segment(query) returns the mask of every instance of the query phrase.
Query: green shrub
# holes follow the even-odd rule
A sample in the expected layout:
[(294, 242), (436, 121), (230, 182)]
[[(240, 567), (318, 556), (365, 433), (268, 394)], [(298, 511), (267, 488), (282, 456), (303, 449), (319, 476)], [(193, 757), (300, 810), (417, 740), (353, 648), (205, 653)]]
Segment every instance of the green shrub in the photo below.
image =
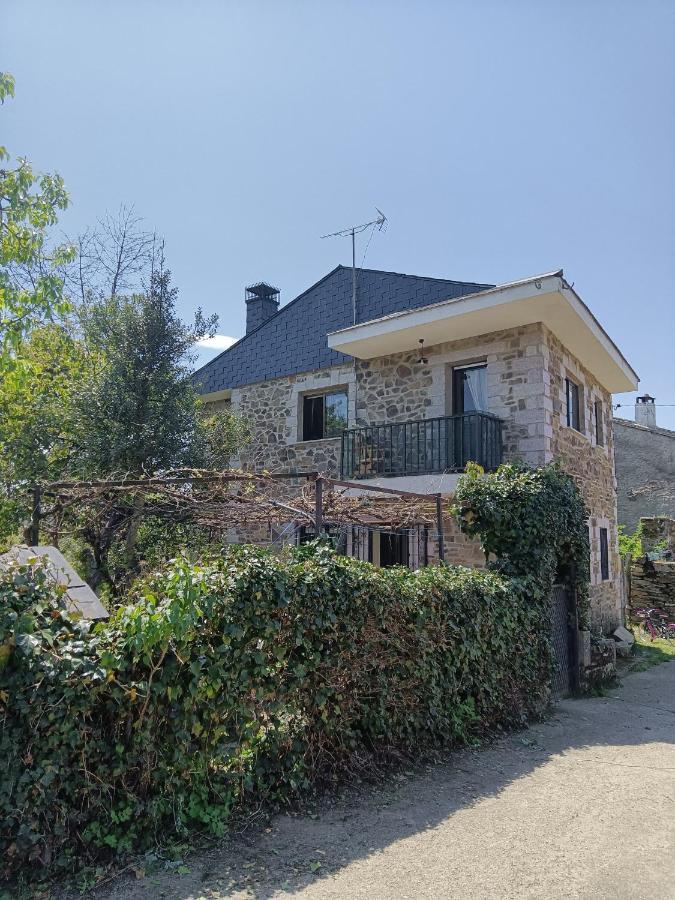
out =
[(632, 534), (627, 533), (625, 525), (618, 525), (618, 534), (619, 552), (621, 556), (629, 555), (636, 560), (643, 555), (643, 547), (642, 543), (643, 533), (643, 526), (641, 521)]
[(4, 761), (0, 787), (0, 847), (8, 873), (71, 870), (85, 862), (144, 848), (174, 832), (197, 828), (221, 835), (233, 810), (288, 800), (298, 792), (388, 755), (461, 740), (487, 726), (518, 724), (546, 701), (550, 661), (547, 614), (531, 578), (450, 567), (381, 570), (317, 546), (279, 556), (253, 548), (231, 548), (215, 561), (198, 566), (181, 559), (137, 586), (132, 603), (93, 630), (66, 615), (39, 569), (17, 568), (0, 579), (0, 646), (6, 648), (0, 679), (0, 756)]
[(588, 526), (588, 511), (573, 478), (555, 463), (535, 469), (516, 462), (501, 465), (496, 472), (486, 474), (479, 466), (469, 463), (466, 475), (460, 478), (455, 496), (456, 506), (454, 510), (463, 532), (480, 538), (482, 548), (490, 559), (489, 568), (510, 576), (530, 578), (531, 590), (539, 602), (546, 602), (557, 577), (569, 580), (576, 588), (579, 627), (588, 627), (589, 607), (590, 553)]

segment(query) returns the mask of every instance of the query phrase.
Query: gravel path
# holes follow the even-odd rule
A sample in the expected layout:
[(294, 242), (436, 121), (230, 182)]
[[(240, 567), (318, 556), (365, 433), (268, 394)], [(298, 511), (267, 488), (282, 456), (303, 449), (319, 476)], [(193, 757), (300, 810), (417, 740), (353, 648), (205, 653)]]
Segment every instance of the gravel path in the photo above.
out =
[(503, 739), (485, 749), (450, 754), (445, 762), (390, 779), (385, 788), (364, 787), (362, 796), (327, 804), (312, 815), (275, 817), (270, 828), (186, 859), (184, 873), (173, 872), (120, 881), (95, 893), (96, 900), (157, 900), (168, 897), (177, 900), (296, 897), (307, 900), (462, 898), (468, 900), (506, 900), (512, 898), (611, 898), (633, 900), (675, 897), (675, 663), (667, 663), (629, 677), (607, 697), (564, 701), (549, 721)]

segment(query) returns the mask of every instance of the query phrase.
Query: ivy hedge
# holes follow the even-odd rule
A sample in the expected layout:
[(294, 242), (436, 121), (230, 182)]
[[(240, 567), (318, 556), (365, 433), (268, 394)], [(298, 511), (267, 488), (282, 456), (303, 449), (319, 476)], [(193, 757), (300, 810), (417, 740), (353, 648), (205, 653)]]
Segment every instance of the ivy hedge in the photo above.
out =
[(197, 828), (221, 835), (232, 813), (263, 802), (283, 803), (302, 791), (391, 755), (461, 740), (487, 727), (518, 725), (546, 703), (550, 662), (547, 609), (535, 575), (444, 567), (379, 570), (319, 545), (278, 556), (252, 547), (230, 548), (219, 559), (200, 565), (177, 559), (164, 571), (137, 585), (128, 605), (107, 622), (92, 628), (64, 613), (59, 595), (38, 567), (18, 567), (0, 577), (0, 846), (7, 874), (66, 871), (163, 842), (168, 834)]
[(479, 539), (489, 561), (488, 568), (510, 576), (528, 576), (532, 578), (532, 589), (538, 601), (546, 602), (556, 579), (564, 579), (572, 585), (576, 592), (579, 627), (589, 628), (590, 549), (588, 525), (588, 510), (573, 479), (556, 463), (534, 469), (519, 462), (502, 464), (495, 473), (485, 474), (479, 465), (469, 463), (466, 475), (460, 478), (455, 497), (454, 513), (458, 516), (461, 528), (468, 535)]

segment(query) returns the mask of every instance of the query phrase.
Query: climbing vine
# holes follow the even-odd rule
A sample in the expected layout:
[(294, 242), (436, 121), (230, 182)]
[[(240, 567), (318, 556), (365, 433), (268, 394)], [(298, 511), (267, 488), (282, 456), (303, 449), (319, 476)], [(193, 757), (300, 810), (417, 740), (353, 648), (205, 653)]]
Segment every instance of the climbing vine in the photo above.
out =
[(459, 481), (455, 497), (454, 513), (458, 517), (461, 529), (468, 535), (478, 537), (489, 560), (488, 568), (512, 576), (531, 576), (538, 597), (547, 598), (557, 577), (567, 578), (576, 587), (580, 627), (588, 627), (590, 558), (588, 526), (588, 511), (574, 480), (555, 463), (535, 469), (519, 463), (506, 463), (493, 473), (486, 473), (477, 465), (469, 464), (467, 472)]
[(0, 677), (0, 849), (6, 874), (28, 877), (106, 863), (195, 829), (222, 835), (233, 813), (287, 802), (300, 792), (422, 749), (465, 740), (489, 728), (514, 726), (544, 707), (548, 694), (548, 651), (545, 611), (533, 601), (529, 580), (486, 571), (436, 566), (412, 573), (402, 568), (381, 570), (318, 545), (280, 555), (250, 547), (233, 548), (199, 566), (182, 558), (136, 586), (126, 605), (110, 621), (91, 628), (69, 617), (39, 567), (17, 567), (0, 576), (0, 645), (3, 649)]

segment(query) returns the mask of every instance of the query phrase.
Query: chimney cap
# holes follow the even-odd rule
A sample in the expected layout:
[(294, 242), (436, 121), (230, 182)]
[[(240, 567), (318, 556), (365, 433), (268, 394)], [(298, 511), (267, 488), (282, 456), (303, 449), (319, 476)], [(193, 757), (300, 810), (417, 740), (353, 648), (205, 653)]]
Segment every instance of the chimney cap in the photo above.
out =
[(270, 299), (278, 301), (280, 292), (278, 288), (268, 283), (262, 281), (257, 283), (250, 285), (245, 288), (246, 296), (246, 302), (261, 299)]
[(655, 402), (655, 398), (648, 394), (646, 394), (636, 398), (636, 403), (643, 403), (641, 404), (649, 403), (653, 404)]

